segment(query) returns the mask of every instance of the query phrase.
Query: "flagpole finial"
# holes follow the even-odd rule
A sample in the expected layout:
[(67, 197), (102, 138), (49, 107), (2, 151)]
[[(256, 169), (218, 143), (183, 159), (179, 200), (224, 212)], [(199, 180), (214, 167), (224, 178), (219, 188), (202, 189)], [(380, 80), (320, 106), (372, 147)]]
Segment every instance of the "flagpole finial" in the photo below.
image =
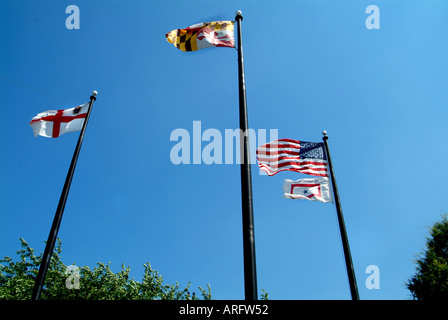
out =
[(322, 135), (323, 135), (322, 139), (325, 140), (329, 139), (328, 138), (327, 133), (324, 129), (324, 131), (322, 131)]
[(96, 96), (97, 95), (97, 91), (95, 89), (92, 93), (93, 96)]
[(327, 135), (327, 133), (324, 129), (324, 131), (322, 131), (322, 135), (325, 136)]
[(236, 20), (241, 19), (242, 21), (243, 18), (241, 9), (240, 11), (239, 9), (236, 13), (236, 17), (235, 18)]

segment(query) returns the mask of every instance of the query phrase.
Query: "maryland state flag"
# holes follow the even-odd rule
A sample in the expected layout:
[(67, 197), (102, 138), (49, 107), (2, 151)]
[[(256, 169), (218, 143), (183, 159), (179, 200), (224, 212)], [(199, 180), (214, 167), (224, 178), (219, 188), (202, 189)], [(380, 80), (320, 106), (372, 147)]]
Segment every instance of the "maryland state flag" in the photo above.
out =
[(234, 32), (234, 21), (217, 21), (213, 22), (201, 23), (182, 29), (176, 29), (166, 34), (167, 41), (171, 43), (180, 50), (185, 52), (190, 51), (195, 51), (203, 48), (212, 47), (228, 47), (233, 48), (235, 47)]

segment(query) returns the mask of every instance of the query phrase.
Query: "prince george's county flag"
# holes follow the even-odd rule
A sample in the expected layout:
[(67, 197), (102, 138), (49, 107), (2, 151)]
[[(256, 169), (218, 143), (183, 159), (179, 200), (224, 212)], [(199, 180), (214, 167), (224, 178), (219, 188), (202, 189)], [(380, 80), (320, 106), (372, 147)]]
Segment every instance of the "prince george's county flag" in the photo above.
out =
[(182, 29), (176, 29), (166, 34), (167, 41), (171, 43), (180, 50), (185, 52), (190, 51), (195, 51), (203, 48), (212, 47), (235, 47), (234, 34), (234, 21), (216, 21), (214, 22), (201, 23)]
[(327, 158), (324, 150), (323, 143), (319, 143), (300, 141), (289, 139), (279, 139), (281, 140), (272, 141), (257, 148), (257, 158), (260, 169), (264, 171), (270, 176), (274, 175), (281, 171), (293, 171), (316, 176), (328, 177)]
[(63, 134), (68, 132), (79, 131), (81, 130), (89, 107), (89, 103), (85, 103), (85, 104), (72, 108), (64, 110), (51, 110), (40, 113), (31, 120), (30, 124), (33, 130), (35, 137), (40, 136), (56, 138)]
[(283, 189), (285, 198), (296, 199), (305, 199), (315, 201), (328, 202), (332, 202), (332, 198), (331, 194), (329, 190), (329, 178), (312, 178), (310, 179), (302, 179), (295, 181), (287, 179), (284, 182)]

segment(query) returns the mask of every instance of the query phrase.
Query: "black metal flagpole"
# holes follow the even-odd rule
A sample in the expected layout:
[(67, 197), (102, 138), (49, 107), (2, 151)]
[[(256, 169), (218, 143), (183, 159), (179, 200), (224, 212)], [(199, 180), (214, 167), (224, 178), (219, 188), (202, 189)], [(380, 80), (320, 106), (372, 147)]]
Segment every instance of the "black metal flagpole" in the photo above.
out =
[(241, 23), (243, 19), (242, 13), (239, 9), (236, 13), (236, 19), (238, 31), (238, 66), (239, 88), (239, 104), (240, 134), (243, 136), (240, 139), (240, 146), (242, 163), (241, 164), (241, 182), (242, 204), (243, 243), (244, 267), (245, 300), (252, 301), (257, 300), (257, 283), (256, 270), (255, 247), (253, 207), (252, 191), (249, 142), (248, 127), (248, 120), (246, 100), (246, 95), (244, 69)]
[(60, 198), (56, 212), (46, 245), (33, 290), (31, 300), (39, 300), (43, 287), (46, 275), (50, 262), (61, 221), (69, 191), (74, 172), (86, 129), (93, 103), (96, 99), (97, 92), (93, 91), (90, 101), (89, 108), (86, 115), (78, 140), (73, 156), (67, 175), (63, 189)]
[(348, 239), (341, 206), (337, 187), (331, 160), (331, 158), (327, 141), (328, 137), (326, 131), (323, 131), (323, 139), (328, 162), (331, 180), (337, 213), (341, 236), (345, 259), (349, 282), (352, 300), (359, 300), (359, 296), (358, 292), (356, 279), (352, 260), (349, 245)]

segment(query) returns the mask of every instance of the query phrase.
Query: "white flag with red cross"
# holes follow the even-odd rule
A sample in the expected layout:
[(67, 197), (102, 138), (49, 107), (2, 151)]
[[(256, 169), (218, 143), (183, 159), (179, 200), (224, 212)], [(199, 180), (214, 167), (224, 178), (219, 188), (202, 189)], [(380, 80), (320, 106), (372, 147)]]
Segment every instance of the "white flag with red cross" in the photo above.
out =
[(39, 135), (46, 137), (56, 138), (65, 133), (77, 131), (81, 131), (89, 106), (89, 102), (76, 107), (63, 110), (51, 110), (43, 112), (32, 118), (30, 124), (33, 130), (35, 137)]

